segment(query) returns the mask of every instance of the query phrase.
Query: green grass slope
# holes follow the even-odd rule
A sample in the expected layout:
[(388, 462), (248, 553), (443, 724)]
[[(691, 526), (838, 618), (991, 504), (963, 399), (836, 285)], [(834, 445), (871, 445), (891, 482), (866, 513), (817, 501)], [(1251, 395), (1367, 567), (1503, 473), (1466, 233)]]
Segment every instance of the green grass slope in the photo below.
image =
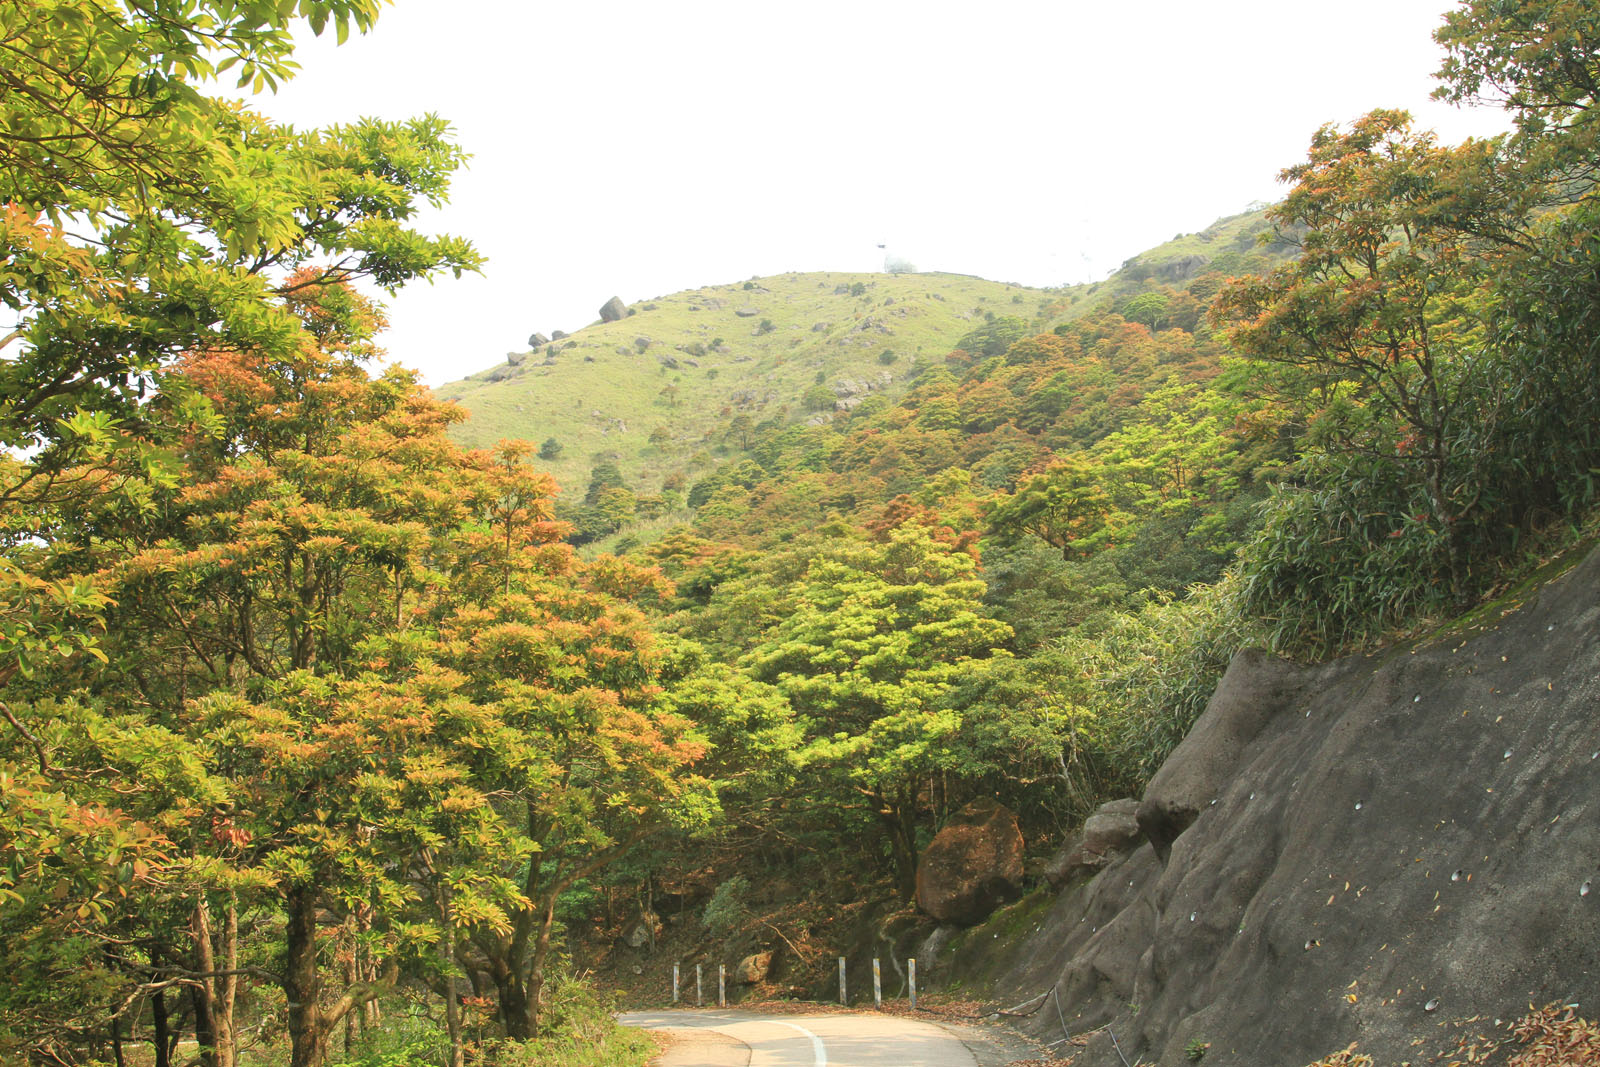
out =
[(716, 464), (715, 452), (730, 422), (742, 414), (757, 422), (776, 417), (788, 422), (827, 415), (827, 408), (805, 407), (806, 390), (822, 385), (844, 402), (875, 394), (897, 396), (914, 366), (941, 357), (990, 314), (1040, 319), (1055, 293), (959, 275), (800, 273), (686, 291), (637, 303), (620, 322), (594, 324), (560, 341), (441, 388), (440, 395), (459, 401), (472, 416), (457, 432), (464, 444), (483, 447), (503, 438), (557, 439), (563, 452), (547, 465), (562, 486), (582, 489), (595, 462), (615, 461), (631, 485), (650, 492), (674, 471), (689, 475)]
[(466, 445), (482, 447), (504, 438), (560, 442), (560, 456), (544, 463), (563, 488), (583, 489), (595, 464), (612, 461), (636, 492), (653, 493), (675, 473), (690, 481), (719, 462), (733, 420), (793, 422), (827, 418), (833, 401), (845, 406), (875, 395), (896, 399), (917, 367), (943, 358), (966, 335), (995, 317), (1018, 317), (1042, 332), (1102, 305), (1115, 307), (1148, 290), (1182, 290), (1201, 275), (1233, 275), (1266, 269), (1288, 256), (1289, 248), (1260, 245), (1259, 236), (1272, 228), (1262, 209), (1226, 217), (1132, 258), (1104, 282), (1045, 290), (951, 274), (795, 273), (691, 290), (636, 303), (617, 323), (596, 322), (575, 334), (440, 388), (441, 396), (459, 401), (471, 414), (456, 435)]
[(1116, 307), (1143, 292), (1161, 288), (1184, 289), (1197, 278), (1208, 274), (1234, 276), (1264, 272), (1294, 255), (1294, 247), (1275, 241), (1274, 225), (1267, 217), (1265, 208), (1259, 207), (1221, 218), (1198, 232), (1176, 235), (1173, 239), (1124, 261), (1121, 267), (1105, 281), (1063, 288), (1041, 326), (1047, 328), (1079, 317), (1106, 303)]

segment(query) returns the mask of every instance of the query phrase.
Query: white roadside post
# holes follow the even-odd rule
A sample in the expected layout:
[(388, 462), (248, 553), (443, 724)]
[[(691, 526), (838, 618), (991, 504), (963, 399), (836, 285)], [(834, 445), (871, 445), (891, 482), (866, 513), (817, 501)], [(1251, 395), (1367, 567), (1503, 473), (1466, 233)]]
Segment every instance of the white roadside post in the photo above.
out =
[(915, 1010), (917, 1005), (916, 968), (916, 961), (915, 957), (909, 957), (907, 961), (908, 967), (909, 997), (911, 1010)]
[(846, 987), (846, 957), (839, 957), (838, 962), (839, 988), (839, 1001), (842, 1006), (848, 1006), (847, 992)]
[(726, 964), (719, 964), (718, 983), (718, 1007), (726, 1007)]
[(703, 1006), (702, 964), (698, 963), (695, 966), (696, 994), (696, 1003), (697, 1007)]
[(672, 1001), (675, 1005), (679, 1003), (680, 999), (680, 963), (674, 962), (672, 970)]
[(874, 1003), (876, 1009), (881, 1009), (882, 1000), (881, 969), (880, 959), (875, 957), (872, 962), (872, 968)]

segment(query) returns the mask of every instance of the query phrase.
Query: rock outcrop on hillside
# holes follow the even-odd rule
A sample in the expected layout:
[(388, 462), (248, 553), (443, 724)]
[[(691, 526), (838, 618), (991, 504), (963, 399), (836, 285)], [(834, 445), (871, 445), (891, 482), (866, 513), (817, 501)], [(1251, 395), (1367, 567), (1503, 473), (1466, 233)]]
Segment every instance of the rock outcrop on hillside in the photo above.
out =
[(998, 993), (1015, 1001), (1054, 987), (1061, 1015), (1049, 1004), (1029, 1021), (1041, 1039), (1093, 1032), (1075, 1067), (1115, 1067), (1140, 1061), (1167, 1067), (1190, 1063), (1185, 1049), (1208, 1043), (1207, 1066), (1300, 1067), (1355, 1042), (1380, 1064), (1430, 1064), (1464, 1032), (1523, 1014), (1529, 1003), (1578, 1002), (1591, 1019), (1600, 1007), (1600, 891), (1600, 781), (1600, 556), (1599, 552), (1482, 632), (1436, 640), (1421, 647), (1302, 668), (1249, 651), (1238, 655), (1194, 730), (1153, 780), (1137, 811), (1147, 842), (1095, 874), (1067, 885), (1038, 929), (1015, 945)]

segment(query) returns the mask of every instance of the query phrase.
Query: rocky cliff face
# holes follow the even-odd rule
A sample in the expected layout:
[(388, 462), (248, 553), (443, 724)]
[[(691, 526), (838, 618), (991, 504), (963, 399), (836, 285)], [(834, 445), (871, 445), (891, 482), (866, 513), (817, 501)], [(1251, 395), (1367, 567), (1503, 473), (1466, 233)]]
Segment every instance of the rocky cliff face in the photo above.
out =
[(1408, 649), (1303, 669), (1253, 652), (1239, 654), (1193, 731), (1152, 782), (1137, 811), (1147, 842), (1090, 878), (1066, 885), (1036, 930), (1013, 945), (996, 992), (1014, 1002), (1054, 986), (1055, 994), (1027, 1023), (1043, 1041), (1090, 1033), (1075, 1067), (1184, 1064), (1204, 1044), (1206, 1064), (1299, 1067), (1355, 1042), (1380, 1064), (1433, 1063), (1464, 1034), (1551, 1001), (1578, 1002), (1592, 1019), (1600, 1008), (1600, 559), (1600, 552), (1481, 630)]

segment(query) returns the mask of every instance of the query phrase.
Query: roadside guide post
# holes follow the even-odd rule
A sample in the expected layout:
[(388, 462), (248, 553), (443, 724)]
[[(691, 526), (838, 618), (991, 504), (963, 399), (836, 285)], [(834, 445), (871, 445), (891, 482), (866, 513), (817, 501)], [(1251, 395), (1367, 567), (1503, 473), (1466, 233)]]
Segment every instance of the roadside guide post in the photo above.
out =
[(680, 1000), (680, 966), (678, 962), (674, 962), (672, 970), (672, 1002), (677, 1005)]
[(838, 962), (839, 986), (839, 1001), (842, 1006), (848, 1006), (847, 992), (846, 987), (846, 957), (839, 957)]
[(882, 998), (881, 975), (881, 967), (879, 958), (874, 957), (872, 963), (873, 986), (874, 1002), (875, 1008), (881, 1009)]
[(917, 1005), (916, 968), (916, 961), (915, 957), (910, 957), (907, 962), (908, 966), (909, 996), (911, 1010), (915, 1010)]
[(695, 966), (696, 994), (696, 1003), (697, 1007), (703, 1006), (702, 964), (698, 963)]
[(726, 994), (725, 990), (726, 978), (726, 964), (719, 964), (718, 983), (718, 1007), (726, 1007)]

